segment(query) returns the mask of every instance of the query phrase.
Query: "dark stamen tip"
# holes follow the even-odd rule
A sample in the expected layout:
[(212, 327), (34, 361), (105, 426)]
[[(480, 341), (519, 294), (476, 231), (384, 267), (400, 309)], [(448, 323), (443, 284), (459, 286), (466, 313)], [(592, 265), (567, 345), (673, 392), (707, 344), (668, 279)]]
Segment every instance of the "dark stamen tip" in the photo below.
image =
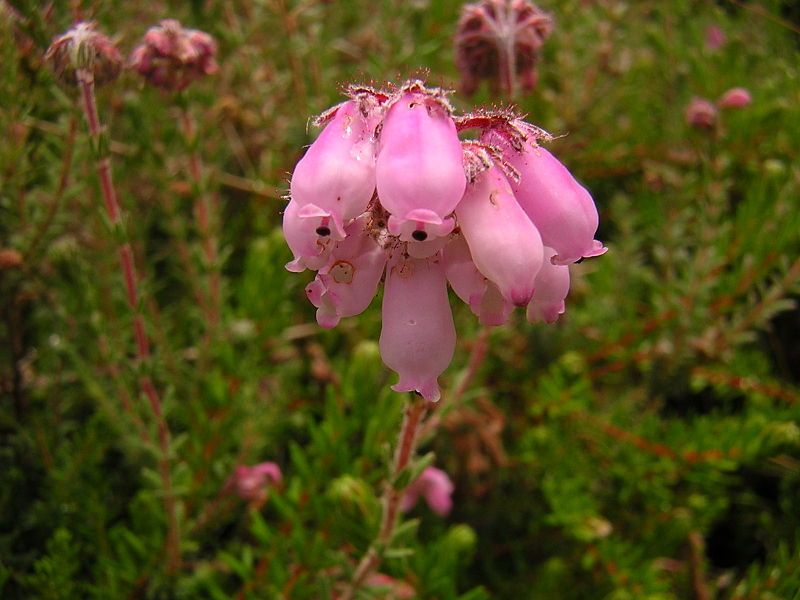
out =
[(421, 230), (415, 230), (412, 234), (412, 238), (417, 241), (424, 241), (426, 240), (428, 236), (426, 232)]
[(330, 236), (331, 232), (330, 228), (323, 226), (321, 226), (316, 229), (316, 233), (320, 236), (325, 237)]

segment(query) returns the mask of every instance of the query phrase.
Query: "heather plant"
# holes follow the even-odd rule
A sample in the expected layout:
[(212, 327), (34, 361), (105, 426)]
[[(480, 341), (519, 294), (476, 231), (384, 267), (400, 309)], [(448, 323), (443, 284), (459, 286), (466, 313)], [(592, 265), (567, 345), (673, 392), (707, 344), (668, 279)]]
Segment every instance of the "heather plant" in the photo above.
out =
[[(465, 191), (500, 184), (536, 225), (543, 247), (533, 302), (506, 315), (500, 285), (478, 304), (469, 298), (487, 279), (468, 238), (468, 205), (421, 205), (376, 183), (382, 214), (367, 189), (366, 210), (338, 213), (317, 190), (299, 207), (292, 174), (337, 118), (360, 116), (361, 104), (383, 106), (402, 89), (383, 82), (424, 79), (424, 90), (459, 89), (463, 70), (454, 60), (462, 2), (284, 0), (170, 3), (75, 2), (0, 1), (0, 540), (0, 595), (4, 598), (683, 598), (726, 599), (793, 598), (800, 589), (798, 299), (800, 292), (797, 141), (800, 134), (796, 8), (789, 2), (536, 1), (554, 25), (536, 52), (534, 89), (519, 74), (513, 92), (493, 83), (445, 96), (470, 166), (493, 163), (470, 183), (461, 163)], [(375, 274), (364, 292), (333, 303), (348, 269), (326, 269), (329, 257), (340, 255), (362, 272), (397, 258), (366, 235), (365, 211), (402, 245), (445, 243), (454, 265), (447, 298), (457, 339), (438, 382), (438, 403), (390, 389), (399, 378), (383, 361), (381, 304), (392, 299), (392, 280)], [(609, 249), (601, 258), (554, 264), (592, 251), (548, 243), (546, 219), (526, 197), (559, 178), (558, 160), (592, 197), (600, 218), (585, 225)], [(283, 268), (296, 260), (281, 231), (290, 206), (317, 220), (312, 205), (330, 214), (331, 254), (297, 263), (318, 273), (319, 307), (306, 289), (316, 277)], [(469, 113), (520, 118), (551, 133), (518, 157), (479, 120), (461, 121)], [(93, 21), (100, 54), (70, 53), (61, 33)], [(92, 56), (96, 129), (85, 116), (86, 80), (71, 61)], [(693, 97), (708, 99), (716, 114), (712, 128), (691, 126), (685, 112)], [(419, 167), (412, 176), (387, 180), (389, 189), (420, 185), (426, 173)], [(417, 209), (430, 210), (422, 229), (433, 239), (414, 240)], [(109, 216), (104, 171), (113, 184), (118, 216)], [(566, 204), (579, 215), (584, 193), (575, 187)], [(353, 80), (388, 97), (351, 94)], [(58, 61), (55, 73), (44, 55), (59, 38)], [(152, 410), (146, 380), (157, 393), (162, 417)], [(150, 39), (143, 74), (132, 67)], [(415, 115), (396, 113), (396, 130)], [(306, 120), (323, 114), (319, 129)]]

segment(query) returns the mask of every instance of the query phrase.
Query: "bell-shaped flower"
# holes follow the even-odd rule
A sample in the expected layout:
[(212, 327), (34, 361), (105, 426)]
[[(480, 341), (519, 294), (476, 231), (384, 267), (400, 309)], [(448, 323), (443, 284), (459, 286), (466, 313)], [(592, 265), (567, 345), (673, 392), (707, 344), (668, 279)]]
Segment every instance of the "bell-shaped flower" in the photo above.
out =
[(467, 244), (461, 235), (449, 243), (443, 251), (445, 270), (447, 279), (457, 296), (463, 301), (469, 305), (473, 313), (479, 317), (479, 321), (482, 325), (495, 326), (506, 323), (513, 309), (513, 305), (501, 296), (498, 287), (480, 273), (474, 263)]
[(535, 278), (543, 263), (543, 247), (539, 232), (517, 202), (508, 181), (499, 168), (493, 167), (477, 175), (476, 180), (468, 186), (466, 193), (456, 209), (456, 216), (476, 267), (484, 276), (497, 285), (503, 297), (516, 306), (526, 306), (533, 295)]
[(387, 269), (382, 310), (382, 327), (379, 343), (382, 359), (387, 366), (399, 374), (399, 381), (391, 388), (397, 392), (418, 391), (426, 400), (436, 401), (441, 397), (437, 378), (450, 364), (455, 350), (456, 334), (448, 297), (444, 269), (439, 256), (426, 259), (403, 258), (398, 251), (390, 260)]
[(534, 294), (532, 299), (527, 308), (527, 319), (531, 322), (544, 321), (548, 323), (552, 323), (558, 320), (559, 316), (565, 312), (565, 300), (570, 288), (569, 266), (553, 264), (551, 260), (556, 254), (555, 250), (545, 245), (544, 252), (544, 263), (536, 278)]
[(331, 230), (327, 229), (327, 235), (319, 235), (313, 226), (309, 226), (309, 220), (314, 220), (319, 223), (318, 227), (327, 227), (331, 225), (330, 217), (317, 217), (309, 215), (309, 206), (302, 207), (292, 200), (286, 206), (283, 217), (283, 233), (288, 245), (294, 256), (294, 260), (286, 264), (286, 269), (292, 272), (302, 272), (307, 268), (316, 270), (325, 265), (337, 239), (344, 239), (345, 235), (344, 230), (337, 230), (335, 235), (331, 235)]
[[(360, 111), (357, 102), (351, 100), (340, 105), (317, 139), (313, 142), (295, 168), (291, 178), (290, 189), (292, 200), (305, 210), (304, 216), (310, 220), (305, 223), (323, 237), (330, 235), (336, 236), (350, 220), (357, 217), (365, 211), (375, 189), (374, 129), (376, 124), (374, 117), (365, 117)], [(328, 224), (314, 219), (329, 220)]]
[(401, 510), (405, 512), (412, 509), (418, 501), (420, 496), (424, 498), (427, 505), (432, 511), (441, 516), (446, 516), (452, 508), (452, 494), (454, 490), (454, 486), (446, 472), (435, 467), (430, 466), (425, 468), (418, 478), (405, 490), (400, 506)]
[(409, 92), (402, 95), (388, 110), (383, 122), (376, 165), (376, 180), (378, 195), (383, 206), (391, 215), (388, 222), (389, 232), (405, 241), (423, 241), (429, 238), (447, 235), (452, 231), (454, 224), (450, 215), (463, 195), (466, 183), (463, 165), (463, 153), (454, 122), (446, 108), (425, 92)]
[(368, 307), (375, 295), (387, 260), (386, 253), (367, 232), (364, 228), (366, 219), (362, 218), (353, 222), (347, 229), (347, 236), (345, 240), (336, 245), (326, 266), (320, 270), (314, 281), (305, 288), (310, 301), (318, 308), (316, 316), (318, 324), (325, 328), (335, 327), (341, 318), (360, 314)]
[(519, 183), (511, 182), (511, 186), (519, 203), (538, 229), (544, 244), (556, 250), (557, 254), (554, 260), (558, 264), (572, 263), (583, 257), (599, 256), (607, 250), (600, 241), (594, 239), (598, 224), (598, 212), (588, 191), (576, 181), (563, 164), (544, 148), (527, 145), (521, 153), (509, 148), (505, 154), (508, 161), (519, 171), (520, 177)]

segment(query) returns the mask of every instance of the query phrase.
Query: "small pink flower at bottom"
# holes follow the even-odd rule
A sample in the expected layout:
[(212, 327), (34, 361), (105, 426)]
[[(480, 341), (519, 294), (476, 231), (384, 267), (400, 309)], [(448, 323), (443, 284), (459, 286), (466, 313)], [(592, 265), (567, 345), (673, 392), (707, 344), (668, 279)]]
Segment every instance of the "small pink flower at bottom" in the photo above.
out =
[(570, 286), (570, 274), (568, 265), (556, 265), (551, 262), (556, 253), (552, 248), (544, 247), (544, 263), (536, 278), (534, 295), (527, 309), (527, 319), (531, 322), (543, 321), (548, 323), (552, 323), (558, 320), (559, 316), (565, 312), (565, 299), (568, 294)]
[(346, 229), (347, 237), (334, 248), (329, 263), (320, 271), (314, 281), (306, 287), (307, 296), (318, 309), (316, 315), (318, 324), (325, 328), (335, 327), (343, 317), (354, 316), (361, 313), (368, 307), (375, 295), (387, 260), (385, 252), (364, 229), (366, 218), (359, 218)]
[(383, 588), (386, 595), (379, 596), (386, 600), (410, 600), (418, 597), (414, 588), (407, 582), (394, 578), (382, 573), (376, 572), (369, 575), (364, 583), (367, 588)]
[(453, 290), (460, 299), (469, 305), (473, 313), (479, 317), (479, 321), (482, 325), (493, 326), (498, 326), (506, 323), (514, 307), (511, 303), (504, 299), (497, 286), (482, 275), (475, 265), (466, 242), (462, 236), (451, 241), (443, 251), (446, 276)]
[(397, 392), (416, 391), (429, 401), (439, 401), (440, 395), (438, 376), (450, 365), (455, 349), (456, 333), (448, 297), (444, 269), (439, 255), (425, 260), (400, 257), (399, 252), (388, 262), (382, 310), (382, 327), (379, 342), (381, 356), (385, 364), (399, 374), (399, 381), (391, 388)]
[(452, 494), (454, 490), (454, 486), (448, 475), (443, 470), (430, 466), (425, 468), (417, 480), (411, 483), (404, 493), (400, 507), (402, 511), (410, 511), (422, 496), (431, 510), (441, 516), (446, 516), (452, 508)]
[(740, 87), (736, 87), (725, 92), (717, 101), (717, 107), (724, 109), (736, 109), (743, 108), (751, 104), (752, 100), (751, 94), (746, 88)]
[(238, 465), (235, 470), (228, 485), (233, 488), (242, 499), (250, 501), (262, 501), (266, 499), (267, 491), (267, 487), (271, 485), (279, 485), (282, 481), (282, 473), (279, 466), (273, 462), (264, 462), (252, 466), (244, 465)]

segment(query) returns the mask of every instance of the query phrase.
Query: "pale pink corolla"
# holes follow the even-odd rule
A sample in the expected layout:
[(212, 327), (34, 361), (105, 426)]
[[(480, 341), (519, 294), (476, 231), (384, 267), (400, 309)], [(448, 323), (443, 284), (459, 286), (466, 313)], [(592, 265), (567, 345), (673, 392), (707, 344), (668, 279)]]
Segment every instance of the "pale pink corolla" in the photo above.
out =
[(452, 494), (454, 490), (454, 486), (446, 472), (435, 467), (430, 466), (425, 468), (419, 478), (410, 484), (404, 493), (400, 507), (403, 512), (413, 509), (421, 496), (425, 499), (426, 503), (432, 511), (441, 516), (446, 516), (452, 508)]
[(469, 305), (473, 313), (479, 317), (479, 321), (482, 325), (497, 326), (506, 323), (514, 306), (504, 298), (495, 284), (486, 279), (475, 266), (466, 241), (460, 236), (449, 243), (443, 251), (445, 270), (447, 279), (457, 296), (463, 301)]
[(565, 312), (565, 300), (570, 288), (570, 280), (569, 267), (565, 265), (557, 265), (550, 262), (556, 253), (554, 249), (545, 246), (544, 251), (544, 263), (536, 278), (533, 297), (527, 308), (527, 319), (531, 322), (543, 321), (548, 323), (552, 323), (558, 320), (559, 316)]
[(365, 219), (361, 218), (353, 222), (346, 230), (347, 238), (336, 245), (326, 266), (320, 270), (314, 281), (306, 287), (307, 296), (318, 309), (316, 315), (318, 324), (325, 328), (335, 327), (343, 317), (353, 316), (361, 313), (368, 307), (375, 295), (387, 260), (386, 253), (364, 229)]
[(705, 41), (706, 47), (710, 50), (715, 51), (721, 48), (726, 42), (727, 38), (722, 28), (715, 24), (711, 24), (706, 28), (705, 37)]
[(717, 107), (725, 109), (734, 109), (743, 108), (747, 106), (753, 101), (750, 92), (746, 88), (738, 87), (726, 91), (717, 101)]
[(373, 118), (362, 115), (356, 102), (351, 100), (340, 105), (317, 139), (313, 142), (295, 168), (291, 178), (290, 191), (292, 200), (305, 210), (304, 216), (317, 218), (306, 222), (319, 236), (337, 235), (351, 219), (356, 218), (365, 211), (375, 189), (374, 146), (373, 132), (376, 124)]
[(301, 207), (292, 200), (286, 206), (283, 217), (283, 231), (287, 244), (294, 255), (294, 260), (286, 264), (286, 269), (292, 272), (303, 272), (306, 268), (316, 270), (324, 266), (335, 244), (335, 239), (344, 239), (345, 235), (344, 230), (337, 230), (335, 235), (320, 236), (315, 230), (315, 226), (309, 226), (309, 220), (333, 227), (330, 217), (308, 215), (311, 211), (309, 206)]
[(599, 222), (597, 209), (589, 192), (575, 180), (566, 167), (544, 148), (526, 144), (522, 153), (511, 149), (505, 155), (511, 165), (519, 171), (520, 176), (519, 183), (511, 181), (511, 186), (518, 202), (538, 229), (544, 244), (555, 249), (558, 254), (553, 260), (560, 264), (572, 263), (583, 257), (591, 257), (603, 254), (607, 250), (600, 241), (594, 239)]
[(697, 97), (693, 97), (687, 105), (684, 112), (685, 121), (689, 125), (695, 128), (708, 130), (713, 129), (716, 125), (718, 117), (718, 110), (714, 103), (704, 98)]
[(270, 485), (276, 485), (282, 483), (282, 473), (280, 468), (275, 462), (264, 462), (252, 466), (244, 465), (238, 465), (229, 481), (228, 486), (233, 487), (238, 495), (243, 499), (253, 501), (265, 500), (266, 496), (266, 488)]
[(458, 222), (476, 267), (488, 279), (497, 285), (503, 297), (509, 302), (517, 306), (526, 306), (533, 295), (535, 277), (543, 263), (543, 251), (542, 240), (538, 230), (517, 202), (507, 179), (496, 166), (477, 175), (475, 182), (471, 183), (456, 210)]
[(439, 256), (426, 259), (405, 258), (398, 253), (389, 260), (385, 282), (382, 312), (382, 326), (379, 343), (383, 363), (399, 374), (399, 381), (391, 388), (397, 392), (416, 391), (429, 401), (436, 401), (441, 397), (437, 378), (450, 364), (455, 350), (456, 334), (448, 297), (444, 269)]
[(388, 224), (390, 233), (405, 241), (420, 241), (449, 234), (455, 225), (449, 217), (463, 194), (466, 184), (466, 178), (463, 167), (463, 153), (454, 122), (447, 109), (425, 92), (409, 92), (402, 95), (389, 109), (384, 119), (376, 163), (376, 184), (381, 203), (390, 214)]

